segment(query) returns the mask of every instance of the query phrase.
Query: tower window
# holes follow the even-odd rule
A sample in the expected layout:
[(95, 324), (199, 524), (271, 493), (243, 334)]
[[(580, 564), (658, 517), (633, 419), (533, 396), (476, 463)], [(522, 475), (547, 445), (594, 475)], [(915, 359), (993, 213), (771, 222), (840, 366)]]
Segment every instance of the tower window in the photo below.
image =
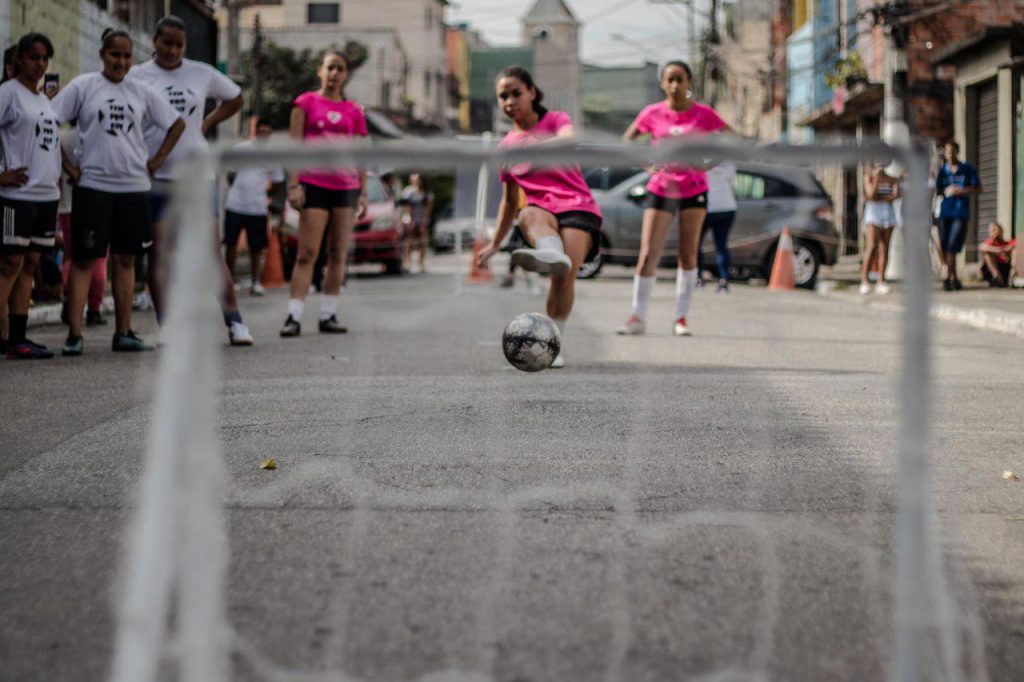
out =
[(309, 3), (307, 6), (307, 24), (335, 24), (340, 23), (340, 3)]

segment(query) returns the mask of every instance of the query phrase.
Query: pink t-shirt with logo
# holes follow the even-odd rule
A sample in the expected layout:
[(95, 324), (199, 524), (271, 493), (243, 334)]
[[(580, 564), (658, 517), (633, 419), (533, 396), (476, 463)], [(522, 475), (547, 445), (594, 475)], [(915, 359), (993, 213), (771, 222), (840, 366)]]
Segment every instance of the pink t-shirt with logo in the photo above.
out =
[[(557, 168), (547, 167), (535, 169), (530, 163), (520, 163), (508, 168), (502, 168), (500, 175), (502, 182), (514, 181), (522, 190), (526, 198), (526, 203), (556, 214), (572, 211), (585, 211), (601, 217), (600, 208), (592, 196), (578, 165)], [(559, 131), (572, 124), (571, 118), (564, 112), (549, 111), (528, 131), (510, 131), (498, 146), (505, 147), (515, 147), (526, 146), (555, 136)]]
[[(703, 136), (717, 131), (727, 126), (721, 117), (709, 106), (695, 102), (684, 112), (674, 111), (664, 101), (644, 107), (633, 123), (640, 134), (651, 134), (654, 145), (659, 144), (663, 141), (693, 135)], [(647, 186), (649, 192), (671, 199), (689, 198), (708, 191), (708, 182), (704, 171), (675, 165), (667, 165), (651, 176)]]
[[(294, 100), (294, 105), (305, 113), (305, 124), (303, 132), (303, 140), (308, 141), (351, 138), (355, 136), (367, 136), (367, 130), (365, 116), (361, 106), (349, 100), (331, 100), (324, 97), (314, 90), (301, 95)], [(331, 190), (349, 190), (361, 188), (358, 171), (353, 168), (326, 170), (306, 170), (299, 175), (299, 181)]]

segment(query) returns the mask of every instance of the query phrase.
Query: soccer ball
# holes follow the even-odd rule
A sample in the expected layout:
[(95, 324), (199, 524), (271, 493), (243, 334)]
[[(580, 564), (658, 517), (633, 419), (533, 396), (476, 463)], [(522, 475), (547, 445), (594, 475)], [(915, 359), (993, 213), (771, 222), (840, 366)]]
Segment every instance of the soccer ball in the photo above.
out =
[(512, 366), (524, 372), (537, 372), (548, 368), (560, 352), (561, 339), (557, 325), (548, 316), (538, 313), (524, 313), (514, 318), (506, 327), (502, 336), (502, 346), (505, 357)]

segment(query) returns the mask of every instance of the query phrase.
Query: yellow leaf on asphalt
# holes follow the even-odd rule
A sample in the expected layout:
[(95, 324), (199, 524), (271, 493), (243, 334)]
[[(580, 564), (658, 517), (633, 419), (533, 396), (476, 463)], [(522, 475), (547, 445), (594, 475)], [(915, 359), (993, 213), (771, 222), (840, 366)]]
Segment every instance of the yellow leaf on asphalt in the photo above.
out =
[(1020, 480), (1018, 476), (1015, 472), (1011, 471), (1004, 471), (1002, 475), (1002, 479), (1009, 481), (1018, 481)]
[(275, 470), (278, 468), (277, 464), (276, 459), (268, 459), (263, 461), (260, 465), (260, 469), (271, 470)]

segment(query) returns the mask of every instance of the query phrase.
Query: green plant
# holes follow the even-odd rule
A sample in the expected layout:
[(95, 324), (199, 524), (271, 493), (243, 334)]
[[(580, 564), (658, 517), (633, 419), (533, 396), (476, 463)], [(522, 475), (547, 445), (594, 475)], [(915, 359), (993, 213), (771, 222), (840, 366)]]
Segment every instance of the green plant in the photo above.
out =
[(833, 89), (846, 84), (848, 80), (867, 79), (867, 73), (858, 51), (850, 51), (846, 57), (838, 60), (833, 69), (825, 77), (825, 82), (829, 87)]

